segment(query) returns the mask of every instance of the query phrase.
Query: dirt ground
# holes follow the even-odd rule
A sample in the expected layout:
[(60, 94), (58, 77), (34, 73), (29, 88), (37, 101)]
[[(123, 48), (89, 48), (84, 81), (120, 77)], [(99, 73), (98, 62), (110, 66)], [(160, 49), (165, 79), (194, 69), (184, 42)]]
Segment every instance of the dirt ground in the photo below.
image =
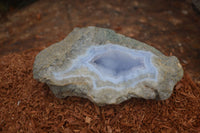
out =
[(39, 46), (48, 46), (63, 39), (65, 37), (76, 27), (95, 26), (113, 29), (117, 32), (144, 42), (155, 47), (167, 55), (176, 55), (182, 63), (185, 69), (191, 73), (193, 78), (198, 81), (200, 80), (200, 28), (200, 15), (194, 10), (190, 0), (181, 1), (179, 0), (171, 0), (167, 1), (163, 0), (156, 0), (152, 1), (146, 0), (113, 0), (109, 1), (103, 0), (100, 1), (96, 0), (73, 1), (69, 0), (61, 0), (57, 1), (51, 0), (40, 0), (22, 9), (8, 13), (7, 17), (4, 22), (1, 22), (0, 27), (0, 56), (7, 55), (8, 53), (19, 52), (26, 49), (35, 48)]
[[(105, 1), (89, 0), (79, 1), (61, 0), (57, 1), (51, 0), (40, 0), (22, 9), (9, 12), (5, 18), (0, 23), (0, 119), (0, 132), (93, 132), (189, 132), (200, 132), (200, 48), (200, 14), (196, 12), (193, 8), (190, 0), (181, 1), (179, 0), (172, 0), (168, 1), (162, 0), (156, 0), (152, 1), (146, 0), (117, 0)], [(137, 99), (133, 98), (119, 105), (111, 105), (99, 107), (89, 101), (90, 100), (74, 97), (69, 97), (65, 99), (58, 99), (52, 94), (47, 85), (38, 82), (33, 79), (32, 68), (34, 59), (38, 52), (50, 45), (61, 40), (65, 37), (76, 27), (92, 26), (90, 25), (112, 29), (117, 32), (146, 43), (158, 49), (166, 55), (174, 55), (178, 57), (184, 69), (185, 73), (183, 78), (176, 86), (172, 95), (168, 100), (160, 101)]]

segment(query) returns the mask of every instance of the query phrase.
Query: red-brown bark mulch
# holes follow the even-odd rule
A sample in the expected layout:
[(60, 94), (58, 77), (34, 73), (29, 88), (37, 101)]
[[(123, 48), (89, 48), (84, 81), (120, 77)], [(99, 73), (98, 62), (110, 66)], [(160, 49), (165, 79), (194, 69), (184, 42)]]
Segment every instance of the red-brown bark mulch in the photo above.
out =
[(172, 95), (169, 99), (164, 101), (146, 100), (133, 98), (118, 105), (109, 105), (102, 107), (97, 106), (93, 103), (86, 99), (75, 97), (69, 97), (65, 99), (59, 99), (55, 97), (49, 89), (48, 86), (33, 79), (32, 69), (35, 56), (42, 48), (40, 49), (33, 49), (20, 54), (11, 54), (0, 58), (0, 132), (41, 132), (39, 133), (48, 132), (65, 132), (69, 133), (76, 132), (87, 133), (94, 132), (125, 132), (132, 133), (137, 131), (140, 132), (191, 132), (200, 132), (200, 84), (194, 83), (188, 73), (185, 73), (183, 78), (176, 86)]

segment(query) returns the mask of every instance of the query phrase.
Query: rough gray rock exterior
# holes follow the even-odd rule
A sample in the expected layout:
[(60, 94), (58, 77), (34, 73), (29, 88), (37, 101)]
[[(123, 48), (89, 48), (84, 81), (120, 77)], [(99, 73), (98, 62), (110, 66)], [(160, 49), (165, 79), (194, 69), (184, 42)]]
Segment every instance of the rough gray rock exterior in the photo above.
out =
[[(147, 99), (155, 99), (164, 100), (170, 97), (173, 91), (174, 85), (183, 77), (183, 69), (177, 58), (173, 56), (169, 57), (166, 56), (154, 48), (146, 44), (125, 36), (118, 34), (111, 30), (102, 28), (92, 27), (88, 27), (86, 28), (76, 28), (63, 40), (43, 50), (37, 55), (34, 63), (33, 72), (34, 78), (47, 84), (55, 95), (59, 98), (64, 98), (68, 96), (78, 96), (87, 98), (99, 105), (110, 104), (117, 104), (132, 97), (135, 97)], [(120, 69), (120, 75), (114, 76), (112, 69), (115, 68), (116, 63), (115, 58), (111, 53), (116, 54), (116, 51), (120, 53), (123, 57), (120, 59), (123, 64), (132, 65), (130, 70), (126, 65), (124, 66), (118, 66)], [(96, 55), (94, 48), (98, 51), (103, 51), (101, 57)], [(125, 58), (136, 60), (136, 63), (129, 63)], [(124, 70), (121, 75), (121, 69), (126, 69), (127, 77)], [(111, 61), (114, 60), (110, 67), (110, 63), (105, 61)], [(111, 52), (105, 52), (109, 48)], [(107, 76), (107, 72), (111, 74)]]

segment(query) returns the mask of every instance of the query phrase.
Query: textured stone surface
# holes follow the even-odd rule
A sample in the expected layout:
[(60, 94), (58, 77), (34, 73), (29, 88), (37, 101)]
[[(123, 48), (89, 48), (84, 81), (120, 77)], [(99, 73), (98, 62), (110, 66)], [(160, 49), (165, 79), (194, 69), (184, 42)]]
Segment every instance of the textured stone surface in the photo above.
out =
[(119, 103), (132, 97), (135, 97), (149, 99), (158, 99), (163, 100), (169, 98), (173, 90), (174, 85), (182, 78), (183, 74), (182, 68), (177, 58), (173, 56), (169, 57), (165, 56), (160, 52), (154, 48), (148, 45), (133, 39), (115, 33), (114, 31), (107, 29), (92, 27), (86, 28), (75, 28), (66, 38), (60, 42), (55, 44), (40, 52), (36, 57), (33, 70), (34, 78), (42, 82), (47, 83), (50, 88), (57, 97), (62, 98), (69, 96), (78, 96), (88, 98), (100, 105), (105, 104), (114, 104)]

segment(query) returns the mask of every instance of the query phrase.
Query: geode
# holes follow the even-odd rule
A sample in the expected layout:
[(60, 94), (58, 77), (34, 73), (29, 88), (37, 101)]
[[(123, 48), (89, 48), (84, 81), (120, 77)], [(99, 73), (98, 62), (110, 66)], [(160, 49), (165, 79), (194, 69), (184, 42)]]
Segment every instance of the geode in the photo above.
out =
[(47, 84), (58, 99), (59, 98), (64, 98), (68, 96), (78, 96), (87, 98), (99, 105), (110, 104), (117, 104), (133, 97), (148, 99), (153, 99), (164, 100), (170, 97), (173, 91), (174, 85), (183, 77), (183, 70), (177, 58), (173, 56), (169, 57), (166, 56), (154, 48), (146, 44), (114, 32), (114, 31), (108, 29), (93, 27), (88, 27), (86, 28), (76, 28), (63, 40), (43, 50), (37, 55), (34, 63), (33, 72), (34, 78)]

